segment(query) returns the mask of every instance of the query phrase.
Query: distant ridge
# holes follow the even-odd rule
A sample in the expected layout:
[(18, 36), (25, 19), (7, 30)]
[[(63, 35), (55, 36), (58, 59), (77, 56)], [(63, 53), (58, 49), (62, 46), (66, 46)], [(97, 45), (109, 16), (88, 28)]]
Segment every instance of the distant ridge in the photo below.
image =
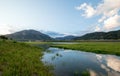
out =
[(62, 37), (56, 37), (55, 40), (69, 40), (69, 41), (74, 39), (76, 36), (70, 35)]
[(58, 37), (64, 37), (66, 35), (64, 34), (52, 31), (40, 31), (43, 33), (50, 36), (51, 37), (55, 38)]
[(98, 32), (88, 33), (82, 36), (76, 36), (78, 37), (70, 35), (68, 36), (54, 38), (50, 37), (50, 36), (35, 30), (24, 30), (10, 34), (4, 35), (7, 37), (10, 39), (11, 39), (19, 41), (38, 41), (36, 40), (41, 41), (48, 41), (59, 40), (57, 41), (61, 40), (65, 41), (64, 40), (66, 41), (67, 39), (68, 41), (73, 40), (116, 40), (120, 39), (120, 30), (107, 32)]
[(120, 30), (116, 31), (112, 31), (108, 32), (95, 32), (86, 34), (82, 36), (76, 37), (75, 36), (74, 40), (92, 40), (99, 39), (97, 40), (102, 39), (109, 39), (107, 40), (112, 39), (120, 39)]
[(24, 30), (10, 34), (6, 35), (8, 38), (12, 38), (13, 40), (22, 41), (31, 41), (29, 40), (33, 41), (38, 40), (43, 41), (47, 41), (52, 40), (54, 39), (49, 36), (38, 31), (34, 30)]

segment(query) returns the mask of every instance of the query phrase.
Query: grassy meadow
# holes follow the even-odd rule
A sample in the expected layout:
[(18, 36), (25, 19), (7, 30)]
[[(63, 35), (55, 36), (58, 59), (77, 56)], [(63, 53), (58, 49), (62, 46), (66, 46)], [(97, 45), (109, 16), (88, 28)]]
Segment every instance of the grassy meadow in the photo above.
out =
[(41, 61), (43, 53), (42, 54), (42, 49), (32, 46), (28, 45), (29, 44), (14, 42), (12, 41), (0, 40), (0, 76), (52, 76), (52, 73), (50, 71), (51, 67), (49, 66), (44, 65), (42, 61)]
[(91, 52), (103, 54), (110, 54), (119, 55), (120, 57), (120, 42), (80, 42), (77, 44), (56, 44), (51, 46), (53, 47), (57, 47), (67, 49), (79, 50), (89, 52)]
[(53, 43), (51, 42), (39, 42), (41, 41), (36, 42), (32, 41), (34, 42), (23, 42), (25, 43), (34, 45), (37, 44), (48, 44), (46, 45), (51, 44)]

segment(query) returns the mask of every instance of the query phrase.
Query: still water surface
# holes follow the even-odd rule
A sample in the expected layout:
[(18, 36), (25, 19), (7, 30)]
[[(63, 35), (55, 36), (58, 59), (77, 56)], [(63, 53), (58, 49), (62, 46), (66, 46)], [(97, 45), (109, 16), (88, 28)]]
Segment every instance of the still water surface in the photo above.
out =
[(55, 75), (56, 76), (81, 76), (83, 72), (89, 72), (91, 76), (120, 76), (120, 56), (110, 55), (97, 54), (93, 53), (84, 52), (75, 50), (70, 50), (55, 48), (48, 48), (49, 52), (44, 52), (44, 55), (42, 61), (47, 64), (53, 65), (54, 69), (53, 71)]

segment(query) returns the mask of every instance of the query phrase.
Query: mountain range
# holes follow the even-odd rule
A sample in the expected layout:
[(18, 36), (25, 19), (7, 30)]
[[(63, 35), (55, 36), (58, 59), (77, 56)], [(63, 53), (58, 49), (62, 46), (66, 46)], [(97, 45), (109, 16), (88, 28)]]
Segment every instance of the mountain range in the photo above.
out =
[(96, 40), (103, 39), (108, 39), (106, 40), (113, 39), (120, 39), (120, 30), (117, 30), (117, 31), (103, 32), (96, 32), (85, 34), (85, 35), (74, 38), (74, 40), (91, 40), (92, 39), (93, 40), (98, 39)]
[(76, 36), (70, 35), (62, 37), (56, 37), (55, 40), (66, 40), (64, 41), (68, 40), (69, 41), (74, 39), (75, 37), (76, 39)]
[(56, 41), (60, 40), (58, 41), (62, 40), (60, 41), (65, 40), (65, 41), (69, 40), (67, 41), (74, 40), (98, 40), (105, 39), (103, 40), (107, 39), (106, 40), (113, 39), (117, 40), (115, 39), (120, 39), (120, 30), (107, 32), (98, 32), (88, 33), (82, 36), (76, 36), (70, 35), (62, 37), (58, 37), (54, 38), (50, 36), (49, 37), (49, 33), (48, 35), (40, 32), (41, 31), (31, 30), (24, 30), (10, 34), (4, 35), (7, 37), (10, 39), (11, 39), (19, 41), (38, 41), (36, 40), (41, 41), (49, 41), (53, 40), (51, 41), (55, 40), (53, 41), (58, 40)]
[(24, 30), (22, 31), (17, 32), (10, 34), (9, 34), (5, 36), (14, 40), (21, 41), (29, 41), (29, 40), (33, 41), (37, 40), (44, 41), (52, 40), (54, 39), (49, 36), (38, 31), (34, 30)]
[(48, 35), (53, 38), (59, 37), (63, 37), (67, 35), (65, 34), (56, 32), (50, 31), (44, 31), (42, 30), (41, 32), (47, 35)]

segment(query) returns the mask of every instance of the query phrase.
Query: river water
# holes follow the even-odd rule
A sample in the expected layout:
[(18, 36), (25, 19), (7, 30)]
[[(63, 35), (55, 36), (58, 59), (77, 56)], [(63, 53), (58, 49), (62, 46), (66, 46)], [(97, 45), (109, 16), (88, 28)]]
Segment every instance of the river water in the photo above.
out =
[(90, 76), (120, 76), (120, 56), (111, 55), (97, 54), (88, 52), (84, 52), (76, 50), (69, 50), (57, 48), (49, 47), (51, 48), (47, 49), (49, 51), (44, 52), (44, 55), (42, 60), (45, 64), (50, 65), (51, 65), (55, 68), (54, 69), (53, 71), (55, 76), (81, 76), (85, 73), (89, 72), (90, 74)]

